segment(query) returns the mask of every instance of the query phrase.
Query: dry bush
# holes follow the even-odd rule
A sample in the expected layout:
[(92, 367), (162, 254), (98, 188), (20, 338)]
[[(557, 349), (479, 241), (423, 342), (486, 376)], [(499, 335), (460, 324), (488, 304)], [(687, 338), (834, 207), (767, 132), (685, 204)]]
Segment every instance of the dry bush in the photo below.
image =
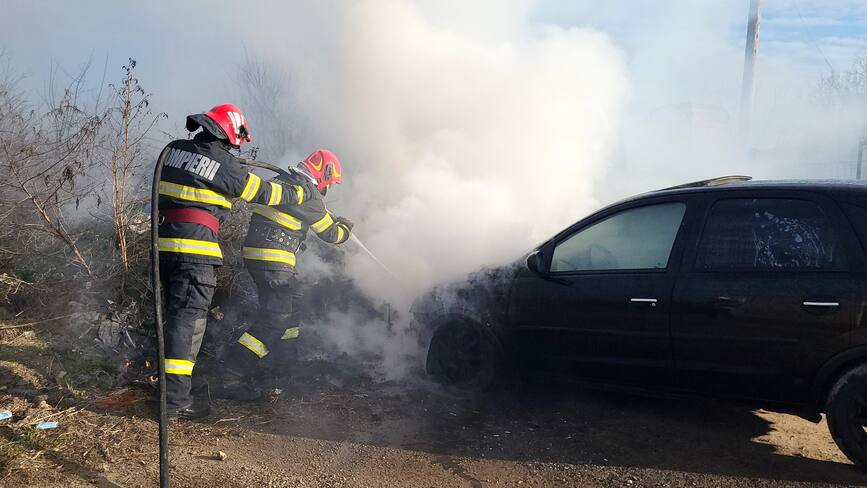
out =
[(83, 97), (86, 68), (62, 90), (50, 90), (41, 103), (30, 103), (17, 88), (19, 79), (10, 75), (0, 78), (0, 276), (0, 300), (15, 302), (16, 308), (35, 315), (55, 302), (59, 304), (88, 294), (95, 303), (112, 303), (144, 309), (144, 301), (149, 300), (149, 189), (153, 155), (163, 142), (151, 139), (150, 134), (163, 114), (153, 114), (149, 109), (149, 96), (134, 75), (135, 61), (130, 58), (119, 83), (109, 85), (111, 92), (106, 100)]
[(106, 104), (105, 116), (96, 161), (100, 175), (99, 193), (109, 204), (100, 212), (93, 213), (99, 222), (109, 222), (113, 235), (112, 259), (103, 274), (103, 279), (113, 284), (119, 292), (116, 299), (123, 301), (129, 299), (140, 300), (150, 293), (148, 274), (150, 243), (149, 234), (150, 223), (149, 216), (150, 185), (153, 157), (163, 142), (151, 139), (151, 135), (160, 120), (166, 118), (166, 113), (153, 113), (150, 109), (149, 96), (135, 75), (136, 61), (131, 58), (122, 68), (123, 76), (119, 84), (109, 84), (113, 94)]
[(60, 254), (80, 271), (91, 277), (95, 274), (92, 261), (87, 255), (73, 229), (75, 212), (93, 191), (85, 174), (91, 161), (102, 118), (82, 108), (78, 101), (84, 75), (73, 80), (56, 98), (52, 92), (43, 108), (30, 105), (16, 89), (15, 80), (7, 78), (0, 81), (0, 228), (5, 229), (0, 236), (0, 261), (7, 265), (28, 265)]

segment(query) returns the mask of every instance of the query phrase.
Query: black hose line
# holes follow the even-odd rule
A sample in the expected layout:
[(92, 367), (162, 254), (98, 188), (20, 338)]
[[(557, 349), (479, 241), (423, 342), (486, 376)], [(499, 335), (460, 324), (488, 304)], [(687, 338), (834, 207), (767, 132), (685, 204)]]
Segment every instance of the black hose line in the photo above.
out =
[(164, 328), (162, 305), (162, 295), (159, 264), (158, 230), (159, 226), (159, 185), (162, 169), (169, 151), (166, 147), (160, 155), (155, 166), (152, 188), (151, 211), (151, 272), (151, 279), (154, 296), (154, 313), (157, 341), (157, 355), (159, 395), (159, 460), (160, 488), (169, 488), (169, 467), (167, 405), (165, 366), (165, 351)]
[[(169, 468), (168, 435), (165, 374), (165, 350), (164, 327), (162, 304), (162, 295), (159, 264), (158, 230), (159, 226), (159, 185), (162, 169), (169, 150), (167, 148), (162, 151), (155, 165), (152, 187), (151, 208), (151, 280), (154, 297), (154, 313), (157, 341), (157, 355), (159, 395), (159, 456), (160, 488), (169, 488)], [(250, 159), (240, 159), (244, 165), (261, 168), (289, 176), (289, 172), (275, 165)]]
[(289, 171), (273, 164), (252, 159), (243, 158), (239, 158), (242, 165), (261, 168), (269, 170), (276, 173), (282, 174), (287, 176), (291, 176), (291, 171)]

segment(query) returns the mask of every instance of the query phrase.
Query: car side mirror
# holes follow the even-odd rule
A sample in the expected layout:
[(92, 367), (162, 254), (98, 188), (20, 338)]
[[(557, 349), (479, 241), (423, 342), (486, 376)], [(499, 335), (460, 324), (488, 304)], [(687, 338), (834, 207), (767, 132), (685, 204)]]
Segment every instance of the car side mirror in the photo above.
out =
[(547, 275), (542, 254), (540, 250), (536, 250), (527, 257), (527, 267), (533, 272), (543, 276)]

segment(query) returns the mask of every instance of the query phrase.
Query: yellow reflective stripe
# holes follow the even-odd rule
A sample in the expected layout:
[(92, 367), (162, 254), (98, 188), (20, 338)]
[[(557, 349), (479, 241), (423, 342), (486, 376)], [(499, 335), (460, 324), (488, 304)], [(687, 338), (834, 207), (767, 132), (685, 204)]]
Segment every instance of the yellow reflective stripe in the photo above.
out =
[(330, 214), (326, 213), (324, 217), (315, 223), (310, 226), (317, 234), (321, 233), (325, 231), (334, 223), (333, 219)]
[(262, 358), (267, 355), (269, 351), (265, 345), (258, 339), (250, 334), (246, 332), (238, 339), (238, 342), (246, 347), (260, 358)]
[(300, 334), (300, 327), (291, 327), (287, 328), (281, 338), (281, 340), (289, 340), (298, 338)]
[(218, 243), (209, 241), (198, 240), (177, 238), (158, 238), (158, 246), (160, 252), (175, 252), (210, 256), (222, 258), (222, 254)]
[(168, 374), (184, 375), (191, 376), (194, 366), (194, 362), (188, 360), (176, 359), (171, 359), (165, 358), (165, 373)]
[(271, 191), (270, 190), (270, 195), (268, 205), (278, 205), (282, 200), (282, 193), (283, 189), (281, 185), (274, 182), (269, 182)]
[(337, 242), (339, 242), (343, 240), (345, 233), (345, 232), (342, 226), (338, 225), (338, 231)]
[(232, 208), (231, 202), (223, 196), (216, 192), (210, 190), (186, 186), (163, 181), (159, 182), (159, 194), (168, 196), (182, 200), (211, 204), (228, 208)]
[(248, 173), (248, 178), (241, 196), (242, 199), (248, 202), (252, 201), (258, 193), (261, 185), (261, 178), (253, 173)]
[(299, 185), (292, 185), (295, 190), (298, 197), (298, 205), (301, 205), (304, 201), (305, 197), (304, 188)]
[(296, 262), (295, 254), (291, 252), (278, 249), (255, 248), (251, 247), (243, 247), (243, 256), (245, 259), (265, 261), (275, 262), (279, 262), (295, 266)]
[(282, 226), (292, 230), (300, 230), (302, 227), (302, 222), (298, 219), (288, 214), (279, 211), (271, 207), (255, 204), (253, 205), (253, 213), (257, 214), (281, 225)]

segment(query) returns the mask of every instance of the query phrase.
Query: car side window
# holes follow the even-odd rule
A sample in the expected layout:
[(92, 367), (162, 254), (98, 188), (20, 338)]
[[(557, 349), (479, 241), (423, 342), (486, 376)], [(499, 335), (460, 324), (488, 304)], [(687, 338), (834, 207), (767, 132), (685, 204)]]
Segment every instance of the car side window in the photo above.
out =
[(557, 245), (554, 249), (551, 266), (551, 273), (582, 271), (640, 269), (659, 269), (667, 267), (672, 248), (683, 218), (687, 206), (683, 203), (665, 203), (628, 209), (615, 214), (580, 230)]
[(855, 229), (863, 247), (867, 251), (867, 208), (859, 203), (859, 205), (845, 204), (843, 206), (850, 221)]
[(789, 270), (798, 269), (826, 269), (834, 267), (841, 256), (831, 221), (817, 204), (807, 200), (762, 198), (742, 198), (717, 201), (711, 208), (699, 246), (695, 268), (703, 270), (732, 269)]

